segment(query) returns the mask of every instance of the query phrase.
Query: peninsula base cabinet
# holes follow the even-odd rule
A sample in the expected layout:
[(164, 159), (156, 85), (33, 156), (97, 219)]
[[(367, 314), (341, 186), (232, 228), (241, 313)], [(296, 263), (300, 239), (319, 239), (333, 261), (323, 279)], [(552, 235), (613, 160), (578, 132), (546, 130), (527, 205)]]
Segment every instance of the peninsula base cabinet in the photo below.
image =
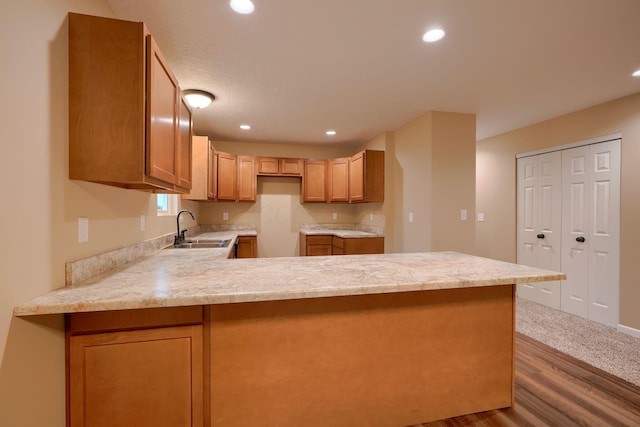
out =
[(70, 426), (200, 427), (299, 426), (307, 427), (381, 425), (413, 425), (449, 417), (512, 406), (514, 398), (514, 285), (453, 289), (220, 304), (201, 306), (77, 313), (66, 316), (68, 416)]
[(147, 427), (203, 426), (204, 421), (203, 306), (80, 313), (67, 315), (67, 369), (68, 425), (72, 427), (86, 426), (97, 427), (130, 426)]

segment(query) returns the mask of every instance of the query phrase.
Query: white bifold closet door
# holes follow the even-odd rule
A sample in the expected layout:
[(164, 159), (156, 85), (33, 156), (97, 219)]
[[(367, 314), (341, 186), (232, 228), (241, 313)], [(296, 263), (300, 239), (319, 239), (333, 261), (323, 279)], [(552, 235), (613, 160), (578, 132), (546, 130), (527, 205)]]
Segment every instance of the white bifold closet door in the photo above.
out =
[[(561, 269), (560, 255), (562, 216), (561, 207), (561, 152), (557, 151), (528, 157), (518, 158), (517, 163), (518, 182), (517, 201), (517, 263), (557, 271)], [(555, 308), (560, 309), (561, 302), (560, 287), (560, 281), (543, 282), (519, 284), (517, 288), (518, 296)]]
[(618, 325), (619, 307), (619, 272), (620, 164), (620, 140), (616, 140), (569, 149), (562, 151), (562, 261), (562, 271), (567, 274), (567, 279), (562, 285), (561, 309), (567, 312), (614, 327)]

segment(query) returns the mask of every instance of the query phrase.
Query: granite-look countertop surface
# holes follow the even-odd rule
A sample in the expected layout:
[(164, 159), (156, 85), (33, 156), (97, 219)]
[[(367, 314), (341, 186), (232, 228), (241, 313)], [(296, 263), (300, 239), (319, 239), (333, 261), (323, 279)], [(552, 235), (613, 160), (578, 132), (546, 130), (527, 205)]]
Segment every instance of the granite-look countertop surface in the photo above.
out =
[(221, 259), (210, 249), (164, 249), (139, 261), (117, 268), (76, 285), (58, 289), (15, 306), (14, 315), (18, 316), (127, 309), (198, 305), (322, 297), (475, 287), (564, 279), (565, 274), (452, 252), (308, 257), (241, 259)]
[(305, 235), (333, 235), (338, 237), (347, 238), (359, 238), (380, 237), (384, 237), (374, 233), (357, 230), (331, 229), (314, 229), (312, 230), (301, 230), (300, 232)]

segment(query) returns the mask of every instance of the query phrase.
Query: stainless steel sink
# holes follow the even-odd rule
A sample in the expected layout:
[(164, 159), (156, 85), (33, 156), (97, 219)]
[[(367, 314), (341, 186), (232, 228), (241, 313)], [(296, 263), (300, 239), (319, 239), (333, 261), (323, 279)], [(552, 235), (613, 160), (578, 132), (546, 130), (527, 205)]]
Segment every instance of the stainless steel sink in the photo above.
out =
[(232, 239), (190, 239), (183, 242), (173, 246), (173, 248), (221, 248), (228, 247)]

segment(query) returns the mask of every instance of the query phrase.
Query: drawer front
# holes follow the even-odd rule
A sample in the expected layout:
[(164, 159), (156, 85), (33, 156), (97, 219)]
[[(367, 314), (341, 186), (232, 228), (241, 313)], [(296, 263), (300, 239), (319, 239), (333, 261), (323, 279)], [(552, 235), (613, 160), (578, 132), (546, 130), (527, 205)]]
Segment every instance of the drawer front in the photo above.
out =
[(332, 255), (332, 247), (329, 243), (329, 245), (308, 245), (307, 248), (307, 256), (323, 256)]
[(312, 235), (306, 237), (308, 247), (310, 245), (332, 245), (332, 236), (330, 235)]

